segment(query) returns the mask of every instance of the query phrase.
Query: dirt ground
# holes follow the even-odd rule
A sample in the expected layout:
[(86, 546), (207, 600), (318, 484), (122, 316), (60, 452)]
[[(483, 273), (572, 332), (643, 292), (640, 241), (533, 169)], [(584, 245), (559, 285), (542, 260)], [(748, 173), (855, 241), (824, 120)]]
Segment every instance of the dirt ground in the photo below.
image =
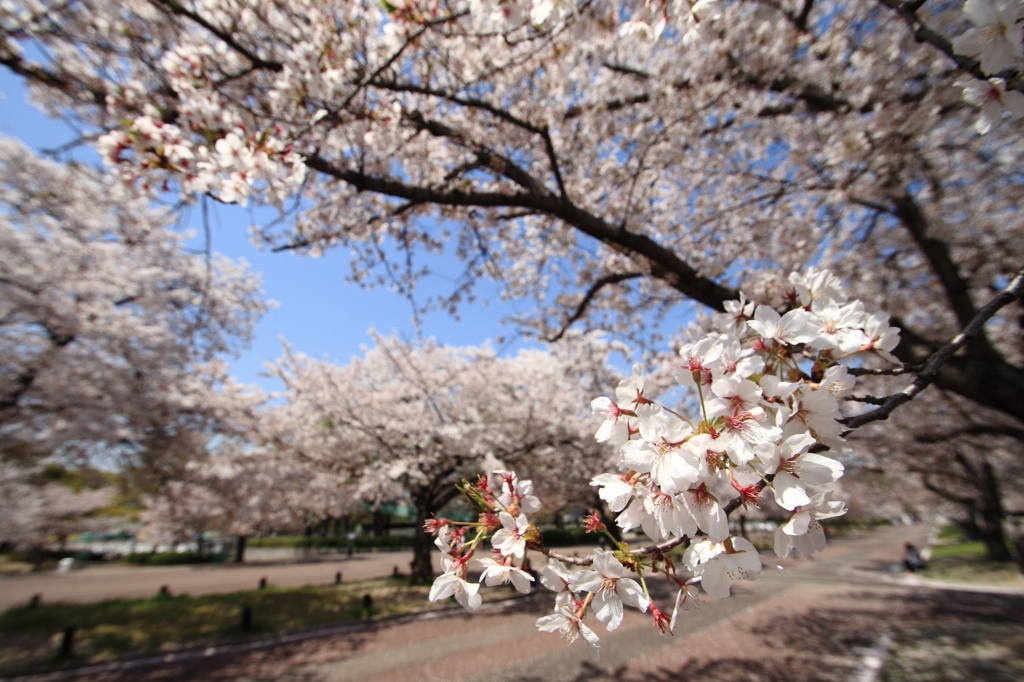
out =
[[(75, 679), (99, 682), (269, 681), (302, 682), (429, 680), (488, 682), (662, 682), (690, 680), (705, 682), (839, 682), (875, 680), (934, 682), (969, 680), (1007, 682), (1024, 678), (1024, 588), (987, 591), (930, 587), (898, 570), (904, 541), (920, 544), (927, 528), (889, 528), (836, 541), (817, 558), (784, 561), (789, 577), (764, 572), (758, 581), (738, 583), (729, 599), (705, 602), (699, 610), (686, 613), (674, 636), (660, 637), (651, 630), (651, 617), (630, 609), (620, 629), (611, 633), (594, 623), (602, 642), (600, 663), (591, 662), (582, 643), (568, 644), (556, 634), (536, 631), (535, 619), (550, 612), (553, 600), (547, 592), (500, 610), (393, 624), (379, 624), (330, 636), (118, 670), (108, 669)], [(663, 590), (658, 597), (663, 610), (670, 609), (673, 595)]]

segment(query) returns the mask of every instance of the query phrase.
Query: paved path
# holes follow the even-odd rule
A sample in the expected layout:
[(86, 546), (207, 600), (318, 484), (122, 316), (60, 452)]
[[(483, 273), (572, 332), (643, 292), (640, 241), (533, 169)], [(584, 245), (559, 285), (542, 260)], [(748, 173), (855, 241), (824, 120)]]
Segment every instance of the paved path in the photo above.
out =
[(162, 567), (135, 567), (119, 565), (97, 565), (66, 573), (23, 574), (0, 577), (0, 611), (26, 603), (34, 594), (42, 594), (44, 602), (89, 602), (109, 599), (150, 597), (156, 594), (163, 585), (167, 585), (172, 594), (202, 595), (233, 592), (256, 588), (264, 576), (270, 584), (290, 587), (333, 583), (337, 572), (341, 571), (345, 582), (390, 576), (397, 565), (402, 572), (408, 572), (413, 553), (407, 551), (357, 554), (350, 559), (302, 563), (259, 565), (205, 565)]
[[(922, 544), (927, 528), (888, 528), (835, 542), (813, 560), (786, 560), (788, 578), (765, 572), (757, 582), (740, 582), (729, 599), (704, 603), (698, 611), (687, 613), (673, 638), (653, 634), (649, 617), (630, 609), (620, 629), (610, 634), (597, 624), (602, 641), (601, 663), (591, 663), (581, 642), (569, 645), (555, 634), (537, 632), (534, 620), (550, 611), (553, 599), (545, 593), (504, 610), (393, 624), (380, 624), (358, 631), (255, 650), (228, 653), (207, 658), (78, 678), (106, 682), (252, 681), (311, 682), (422, 680), (485, 682), (580, 682), (584, 681), (665, 682), (672, 680), (751, 682), (849, 681), (861, 679), (871, 652), (889, 633), (938, 624), (966, 628), (983, 623), (1021, 623), (1024, 606), (1024, 591), (992, 594), (916, 586), (912, 578), (891, 569), (900, 563), (904, 541)], [(670, 607), (672, 595), (664, 593), (660, 600), (663, 610)]]

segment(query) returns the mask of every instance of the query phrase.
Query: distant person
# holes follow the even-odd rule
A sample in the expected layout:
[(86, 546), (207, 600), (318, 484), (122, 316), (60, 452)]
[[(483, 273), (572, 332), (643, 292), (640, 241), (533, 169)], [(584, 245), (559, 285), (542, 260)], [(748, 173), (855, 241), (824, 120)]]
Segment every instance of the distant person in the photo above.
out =
[(927, 565), (919, 552), (910, 542), (905, 544), (906, 557), (904, 562), (906, 569), (912, 573), (925, 568)]

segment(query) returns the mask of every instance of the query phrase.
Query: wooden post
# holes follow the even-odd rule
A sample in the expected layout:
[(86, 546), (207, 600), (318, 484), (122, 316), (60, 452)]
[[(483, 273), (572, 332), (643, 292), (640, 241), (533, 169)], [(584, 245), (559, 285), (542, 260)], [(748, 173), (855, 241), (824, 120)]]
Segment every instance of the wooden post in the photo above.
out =
[(259, 589), (262, 590), (266, 588), (267, 586), (267, 578), (262, 576), (259, 582)]
[(32, 609), (36, 608), (40, 605), (42, 598), (42, 593), (36, 593), (31, 597), (29, 601), (28, 608)]
[(250, 632), (252, 628), (253, 612), (251, 606), (244, 606), (241, 611), (241, 629), (246, 632)]
[(335, 575), (335, 585), (340, 585), (342, 582), (342, 572), (337, 572)]
[(76, 626), (67, 626), (64, 630), (61, 642), (60, 653), (61, 657), (67, 658), (72, 656), (74, 643), (74, 635), (76, 631)]

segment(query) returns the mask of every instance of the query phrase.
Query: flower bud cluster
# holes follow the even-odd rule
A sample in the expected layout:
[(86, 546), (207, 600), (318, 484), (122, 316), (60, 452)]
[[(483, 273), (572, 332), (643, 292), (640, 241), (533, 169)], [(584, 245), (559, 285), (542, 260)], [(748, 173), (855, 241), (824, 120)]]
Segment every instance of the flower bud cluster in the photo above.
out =
[[(711, 332), (680, 349), (679, 384), (696, 392), (692, 419), (646, 396), (643, 370), (638, 364), (613, 395), (592, 400), (592, 411), (605, 416), (595, 439), (618, 446), (620, 473), (602, 473), (591, 480), (622, 531), (640, 530), (658, 545), (635, 553), (611, 535), (595, 510), (584, 522), (589, 531), (607, 533), (614, 551), (594, 550), (591, 569), (571, 571), (553, 557), (541, 575), (541, 583), (556, 593), (555, 614), (538, 620), (540, 630), (558, 631), (571, 641), (581, 636), (596, 656), (599, 639), (584, 622), (590, 612), (611, 631), (622, 622), (624, 604), (652, 614), (655, 629), (665, 633), (673, 630), (679, 613), (696, 604), (694, 585), (698, 581), (711, 599), (728, 597), (733, 580), (755, 580), (764, 565), (777, 565), (760, 555), (750, 541), (730, 535), (726, 508), (732, 500), (755, 507), (766, 487), (789, 516), (776, 530), (775, 553), (784, 558), (794, 549), (809, 555), (824, 548), (825, 537), (820, 522), (846, 512), (829, 487), (843, 475), (843, 464), (822, 453), (828, 449), (847, 450), (841, 423), (841, 401), (855, 383), (843, 362), (866, 354), (890, 360), (900, 334), (884, 314), (868, 314), (860, 301), (848, 300), (839, 281), (827, 270), (812, 268), (761, 288), (765, 298), (779, 307), (740, 298), (711, 319)], [(525, 517), (540, 510), (529, 481), (519, 481), (511, 472), (497, 472), (476, 486), (463, 485), (468, 497), (482, 512), (473, 541), (464, 541), (465, 530), (443, 525), (437, 543), (446, 554), (445, 573), (438, 580), (430, 598), (466, 593), (475, 596), (479, 586), (465, 583), (467, 560), (481, 540), (490, 534), (495, 558), (481, 561), (486, 585), (510, 582), (525, 593), (533, 579), (518, 568), (528, 546), (545, 552), (539, 532)], [(645, 568), (662, 574), (679, 589), (671, 619), (653, 603), (644, 581)], [(665, 550), (688, 543), (682, 562), (692, 578), (681, 577)], [(637, 581), (623, 576), (626, 569), (637, 574)], [(459, 598), (467, 608), (480, 602)]]
[[(522, 568), (528, 541), (540, 541), (539, 533), (525, 514), (540, 511), (540, 501), (533, 494), (532, 481), (519, 481), (513, 472), (495, 471), (487, 478), (483, 478), (475, 485), (464, 482), (460, 487), (464, 495), (481, 513), (478, 523), (458, 526), (449, 521), (432, 519), (425, 524), (424, 531), (438, 535), (434, 543), (442, 553), (443, 574), (435, 580), (428, 598), (433, 602), (452, 596), (470, 613), (480, 607), (479, 583), (470, 583), (466, 580), (471, 559), (484, 538), (491, 535), (492, 557), (476, 559), (477, 564), (483, 569), (480, 579), (487, 587), (511, 583), (521, 593), (529, 593), (535, 578)], [(466, 535), (474, 529), (474, 536), (467, 541)]]

